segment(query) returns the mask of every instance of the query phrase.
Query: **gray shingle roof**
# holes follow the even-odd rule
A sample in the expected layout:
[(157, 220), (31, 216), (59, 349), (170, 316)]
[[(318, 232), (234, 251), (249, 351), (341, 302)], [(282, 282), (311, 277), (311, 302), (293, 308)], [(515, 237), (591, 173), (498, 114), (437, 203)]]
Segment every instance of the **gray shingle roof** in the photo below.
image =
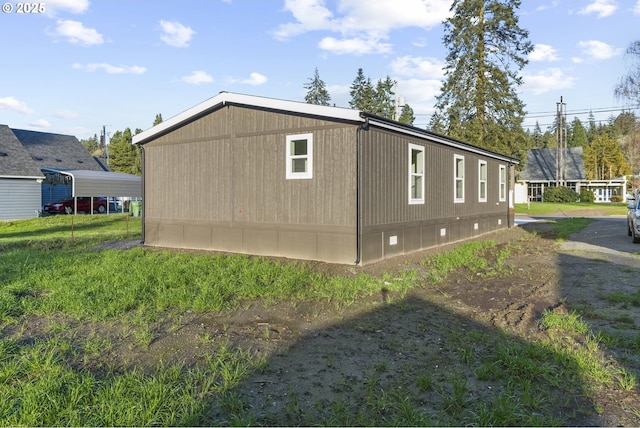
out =
[(29, 153), (7, 125), (0, 125), (0, 177), (44, 177), (38, 166)]
[(87, 151), (81, 144), (75, 136), (14, 129), (11, 129), (36, 164), (38, 168), (78, 169), (96, 171), (104, 171), (104, 169)]
[[(527, 181), (556, 181), (556, 162), (557, 152), (556, 148), (549, 148), (545, 149), (530, 149), (527, 156), (527, 162), (524, 170), (520, 175), (520, 180)], [(583, 147), (569, 147), (566, 153), (566, 165), (565, 180), (574, 181), (586, 179), (583, 151)]]

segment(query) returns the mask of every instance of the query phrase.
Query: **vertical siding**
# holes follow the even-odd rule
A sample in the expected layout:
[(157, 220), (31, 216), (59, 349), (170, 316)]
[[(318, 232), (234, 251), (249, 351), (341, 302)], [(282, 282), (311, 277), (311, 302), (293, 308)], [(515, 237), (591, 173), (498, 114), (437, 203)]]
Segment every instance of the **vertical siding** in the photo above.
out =
[[(415, 138), (410, 138), (381, 130), (370, 130), (365, 134), (362, 147), (363, 199), (363, 226), (373, 226), (472, 216), (501, 212), (507, 212), (506, 202), (499, 203), (498, 165), (504, 163), (472, 153)], [(408, 147), (410, 143), (425, 146), (425, 204), (409, 204), (408, 187)], [(461, 203), (454, 203), (454, 155), (463, 155), (465, 162), (465, 202)], [(487, 160), (487, 202), (479, 202), (478, 187), (478, 159)]]
[(210, 114), (159, 138), (145, 146), (145, 215), (150, 219), (178, 219), (230, 221), (230, 174), (231, 168), (228, 114), (225, 108), (214, 114)]
[[(244, 222), (298, 225), (354, 226), (356, 221), (355, 210), (356, 176), (355, 154), (356, 126), (347, 125), (298, 116), (273, 113), (260, 110), (235, 108), (232, 113), (236, 131), (233, 144), (234, 164), (234, 220)], [(308, 132), (313, 134), (313, 178), (287, 180), (285, 174), (286, 169), (285, 140), (287, 135)]]
[(0, 179), (0, 220), (9, 220), (34, 218), (38, 216), (38, 212), (42, 209), (41, 202), (41, 184), (34, 179)]
[[(145, 242), (149, 245), (221, 250), (262, 255), (270, 255), (351, 263), (356, 259), (356, 126), (339, 122), (236, 106), (225, 106), (145, 144)], [(286, 135), (310, 132), (313, 136), (313, 179), (286, 179)]]
[[(361, 241), (362, 245), (362, 263), (369, 263), (393, 256), (465, 239), (508, 226), (509, 214), (508, 201), (499, 201), (499, 166), (501, 162), (475, 153), (429, 141), (374, 128), (371, 128), (362, 135), (362, 197), (361, 201), (362, 219)], [(425, 147), (425, 204), (409, 204), (409, 143)], [(465, 166), (464, 187), (464, 203), (454, 203), (454, 155), (464, 155)], [(487, 160), (487, 202), (480, 202), (478, 192), (478, 159)]]

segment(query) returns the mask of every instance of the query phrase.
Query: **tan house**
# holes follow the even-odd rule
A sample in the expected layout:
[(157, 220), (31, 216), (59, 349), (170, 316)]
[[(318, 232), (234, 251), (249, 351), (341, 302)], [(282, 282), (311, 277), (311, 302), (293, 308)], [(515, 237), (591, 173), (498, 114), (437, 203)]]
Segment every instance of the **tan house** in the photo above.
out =
[(367, 264), (386, 258), (465, 239), (513, 225), (512, 195), (514, 166), (517, 160), (414, 127), (356, 110), (223, 92), (216, 96), (134, 137), (133, 142), (143, 148), (143, 241), (150, 246), (214, 250), (350, 264)]

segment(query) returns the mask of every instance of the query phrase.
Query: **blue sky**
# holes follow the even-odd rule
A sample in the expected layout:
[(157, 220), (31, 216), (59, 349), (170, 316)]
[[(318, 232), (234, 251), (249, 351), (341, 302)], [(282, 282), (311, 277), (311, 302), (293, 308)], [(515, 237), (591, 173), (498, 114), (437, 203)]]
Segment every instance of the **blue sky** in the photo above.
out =
[[(14, 128), (71, 134), (83, 139), (100, 133), (104, 125), (109, 134), (127, 127), (149, 129), (157, 112), (167, 119), (223, 91), (304, 101), (305, 87), (317, 67), (335, 105), (348, 107), (349, 89), (360, 67), (374, 82), (389, 76), (398, 82), (398, 92), (414, 110), (417, 126), (425, 127), (433, 110), (435, 96), (439, 93), (446, 50), (442, 43), (444, 19), (448, 16), (451, 0), (164, 0), (160, 1), (50, 0), (41, 2), (44, 12), (19, 14), (17, 1), (0, 0), (0, 41), (3, 57), (0, 84), (0, 123)], [(624, 53), (632, 41), (640, 39), (640, 0), (525, 0), (519, 10), (520, 26), (529, 31), (530, 40), (536, 47), (522, 73), (525, 81), (519, 92), (529, 114), (524, 125), (534, 125), (537, 120), (544, 130), (552, 121), (557, 104), (563, 96), (569, 121), (576, 117), (586, 122), (590, 109), (598, 120), (604, 120), (631, 106), (613, 96), (614, 87), (630, 68), (639, 65)]]

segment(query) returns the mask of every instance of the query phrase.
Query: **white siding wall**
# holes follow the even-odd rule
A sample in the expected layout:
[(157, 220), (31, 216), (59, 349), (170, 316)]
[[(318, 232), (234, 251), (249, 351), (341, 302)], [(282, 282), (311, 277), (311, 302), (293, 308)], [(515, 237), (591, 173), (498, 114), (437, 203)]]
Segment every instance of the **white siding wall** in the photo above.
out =
[(12, 179), (0, 178), (0, 220), (6, 220), (25, 219), (37, 217), (37, 213), (41, 208), (41, 184), (34, 179)]

